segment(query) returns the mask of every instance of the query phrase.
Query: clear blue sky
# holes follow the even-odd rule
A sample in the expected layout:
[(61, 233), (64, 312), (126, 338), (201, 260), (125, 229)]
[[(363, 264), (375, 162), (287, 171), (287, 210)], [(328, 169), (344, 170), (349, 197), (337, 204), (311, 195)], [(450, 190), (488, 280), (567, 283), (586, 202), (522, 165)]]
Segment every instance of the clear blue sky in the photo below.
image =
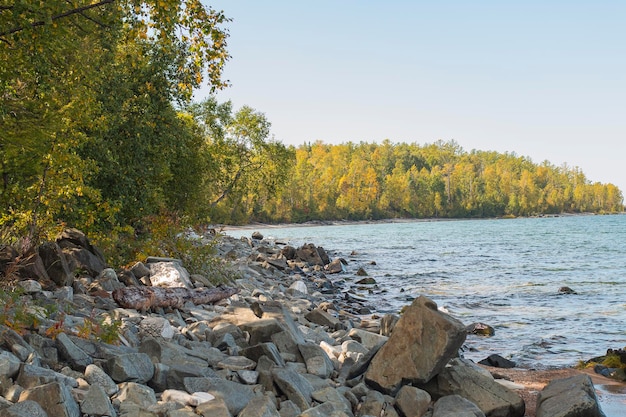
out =
[[(224, 75), (233, 85), (217, 95), (220, 101), (232, 100), (235, 109), (246, 104), (265, 114), (272, 125), (272, 135), (282, 143), (297, 145), (318, 140), (330, 143), (380, 141), (428, 143), (454, 139), (467, 151), (475, 149), (518, 153), (538, 163), (543, 161), (580, 167), (590, 180), (617, 184), (626, 195), (626, 0), (461, 1), (370, 1), (342, 0), (300, 1), (204, 0), (233, 19), (228, 25), (230, 58)], [(205, 98), (207, 91), (200, 89), (195, 99)]]

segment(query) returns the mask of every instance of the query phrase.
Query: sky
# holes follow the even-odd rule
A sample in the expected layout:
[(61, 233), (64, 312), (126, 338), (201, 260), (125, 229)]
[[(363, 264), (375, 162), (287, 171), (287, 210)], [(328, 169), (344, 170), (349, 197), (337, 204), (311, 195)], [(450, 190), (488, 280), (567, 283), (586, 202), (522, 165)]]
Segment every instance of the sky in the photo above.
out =
[[(578, 166), (591, 182), (614, 183), (626, 194), (626, 6), (624, 0), (430, 1), (407, 1), (333, 0), (304, 1), (202, 0), (234, 20), (226, 24), (229, 33), (228, 48), (231, 58), (225, 66), (224, 77), (232, 85), (216, 95), (220, 102), (230, 100), (236, 110), (245, 104), (264, 114), (272, 125), (272, 137), (290, 146), (319, 140), (329, 143), (392, 141), (425, 144), (441, 140), (454, 140), (467, 151), (476, 150), (512, 152), (540, 163), (546, 160), (555, 165)], [(196, 92), (195, 100), (204, 99), (210, 92), (206, 87)]]

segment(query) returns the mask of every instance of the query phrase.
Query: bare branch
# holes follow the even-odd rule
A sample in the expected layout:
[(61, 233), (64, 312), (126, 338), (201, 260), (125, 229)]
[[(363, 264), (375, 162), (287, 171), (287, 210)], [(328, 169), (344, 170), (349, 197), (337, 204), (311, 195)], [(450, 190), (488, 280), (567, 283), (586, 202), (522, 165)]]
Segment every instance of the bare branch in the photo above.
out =
[[(69, 10), (65, 12), (58, 15), (52, 17), (52, 21), (58, 20), (75, 14), (80, 14), (84, 11), (100, 7), (104, 5), (110, 4), (115, 2), (117, 0), (101, 0), (100, 2), (92, 4)], [(27, 26), (19, 26), (4, 32), (0, 32), (0, 37), (12, 34), (23, 30), (27, 27), (33, 27), (42, 26), (47, 22), (43, 21), (36, 21)]]

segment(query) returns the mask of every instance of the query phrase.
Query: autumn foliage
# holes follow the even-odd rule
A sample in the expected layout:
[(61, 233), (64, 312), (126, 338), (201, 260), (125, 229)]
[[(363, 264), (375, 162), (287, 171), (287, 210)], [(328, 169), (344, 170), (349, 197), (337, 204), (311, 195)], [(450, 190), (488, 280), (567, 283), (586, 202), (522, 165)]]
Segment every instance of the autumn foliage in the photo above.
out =
[(191, 93), (205, 83), (214, 91), (229, 85), (221, 76), (227, 59), (228, 17), (196, 0), (45, 0), (0, 0), (0, 213), (0, 231), (11, 230), (16, 236), (27, 235), (34, 241), (53, 235), (65, 225), (77, 227), (101, 241), (142, 238), (156, 224), (155, 217), (178, 219), (172, 224), (248, 223), (254, 221), (277, 222), (301, 222), (311, 220), (452, 217), (522, 216), (566, 212), (614, 213), (624, 210), (622, 192), (612, 184), (590, 183), (579, 168), (541, 163), (516, 155), (463, 149), (456, 142), (414, 143), (346, 143), (334, 145), (318, 142), (288, 147), (271, 137), (271, 125), (264, 114), (246, 106), (234, 110), (230, 102), (219, 103), (212, 97), (195, 104)]

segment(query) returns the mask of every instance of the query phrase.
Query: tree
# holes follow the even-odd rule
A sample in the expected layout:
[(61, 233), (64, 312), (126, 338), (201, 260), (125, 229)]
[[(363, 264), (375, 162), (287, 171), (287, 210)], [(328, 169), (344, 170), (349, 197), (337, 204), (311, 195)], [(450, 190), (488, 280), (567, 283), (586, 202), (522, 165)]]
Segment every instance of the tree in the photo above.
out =
[(264, 115), (248, 106), (244, 106), (233, 114), (231, 102), (219, 104), (213, 96), (203, 102), (189, 108), (198, 122), (204, 129), (206, 145), (206, 163), (204, 173), (202, 194), (207, 200), (208, 213), (212, 221), (248, 221), (255, 213), (259, 201), (264, 201), (275, 194), (285, 184), (294, 156), (293, 151), (270, 137), (270, 123)]
[[(221, 13), (203, 6), (199, 0), (77, 0), (70, 2), (63, 0), (4, 0), (0, 5), (0, 87), (0, 121), (4, 129), (0, 139), (0, 168), (3, 172), (0, 199), (3, 214), (0, 224), (30, 229), (32, 235), (39, 225), (66, 221), (87, 229), (106, 217), (112, 222), (125, 222), (157, 208), (155, 201), (180, 201), (182, 194), (169, 196), (163, 185), (177, 169), (178, 157), (191, 155), (195, 143), (184, 129), (189, 126), (178, 119), (173, 104), (188, 102), (194, 88), (206, 79), (213, 89), (227, 85), (221, 78), (221, 70), (228, 57), (226, 46), (227, 31), (221, 26), (229, 20)], [(145, 204), (145, 194), (137, 193), (139, 187), (152, 193)]]

